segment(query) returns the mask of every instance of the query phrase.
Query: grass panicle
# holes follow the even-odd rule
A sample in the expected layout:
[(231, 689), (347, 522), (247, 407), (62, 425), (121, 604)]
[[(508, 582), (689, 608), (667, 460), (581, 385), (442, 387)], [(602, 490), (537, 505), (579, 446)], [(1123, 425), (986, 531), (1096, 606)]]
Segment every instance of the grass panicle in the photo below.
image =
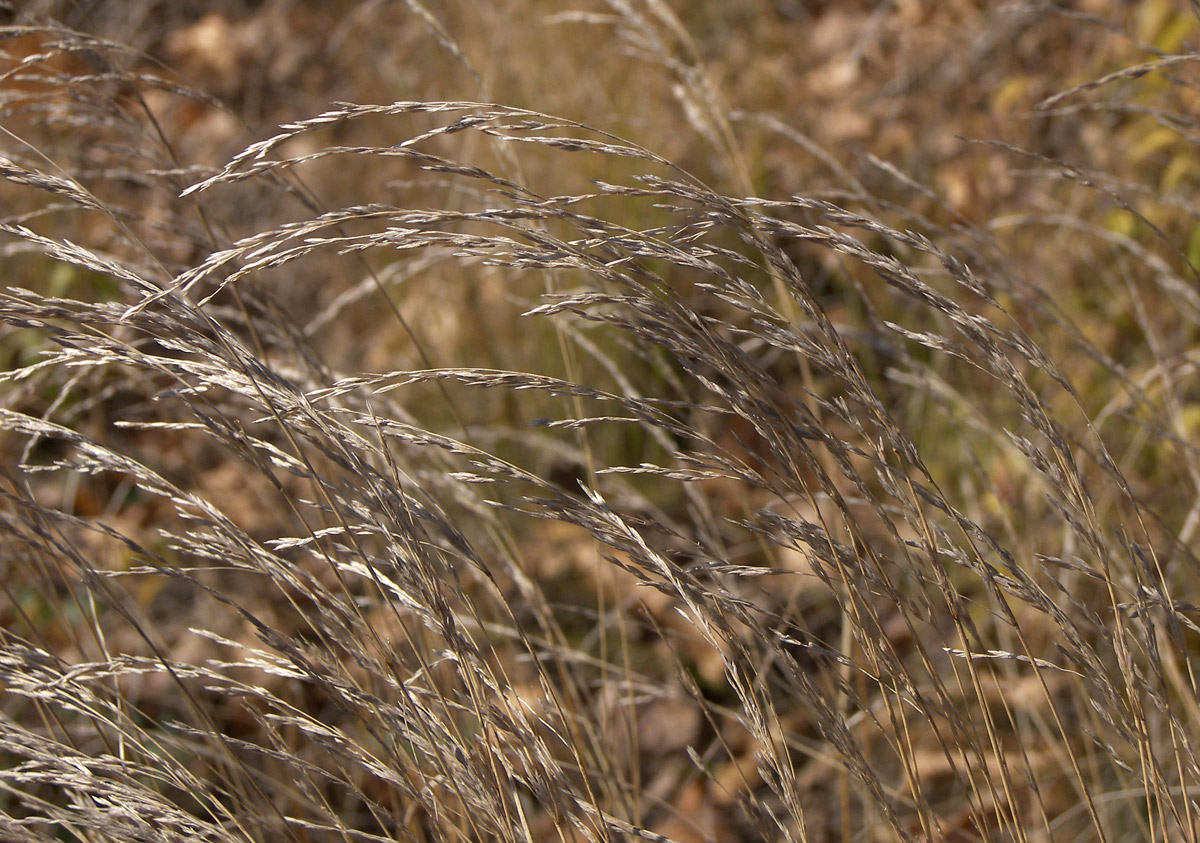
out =
[[(1043, 7), (972, 13), (939, 77), (909, 63), (875, 100), (851, 100), (808, 128), (756, 105), (759, 64), (713, 58), (722, 6), (609, 1), (566, 15), (518, 3), (564, 41), (548, 68), (586, 44), (604, 68), (572, 90), (599, 103), (587, 120), (546, 85), (546, 111), (527, 105), (531, 81), (487, 60), (488, 11), (407, 3), (326, 19), (318, 4), (274, 3), (242, 19), (220, 2), (200, 19), (133, 3), (154, 24), (130, 33), (103, 3), (90, 12), (41, 3), (0, 30), (0, 230), (7, 285), (0, 297), (0, 546), (0, 835), (9, 840), (446, 841), (1196, 840), (1198, 694), (1192, 663), (1198, 489), (1194, 203), (1188, 197), (1195, 57), (1184, 40), (1195, 11), (1148, 1), (1138, 22)], [(993, 77), (994, 100), (1024, 103), (1029, 129), (949, 151), (912, 116), (924, 84), (941, 93), (1069, 31), (1090, 45), (1089, 77), (1033, 73)], [(848, 46), (812, 71), (813, 92), (850, 90), (892, 43), (923, 43), (948, 22), (901, 4), (787, 13)], [(349, 103), (350, 82), (321, 104), (288, 78), (318, 79), (386, 26), (453, 92)], [(912, 135), (912, 154), (835, 146), (836, 133), (876, 118)], [(628, 68), (641, 67), (647, 112), (617, 110)], [(219, 94), (187, 81), (187, 69), (210, 72)], [(528, 38), (514, 21), (501, 46), (518, 51)], [(1103, 152), (1109, 134), (1133, 150), (1125, 161)], [(773, 38), (749, 12), (737, 31)], [(408, 77), (380, 57), (394, 91)]]

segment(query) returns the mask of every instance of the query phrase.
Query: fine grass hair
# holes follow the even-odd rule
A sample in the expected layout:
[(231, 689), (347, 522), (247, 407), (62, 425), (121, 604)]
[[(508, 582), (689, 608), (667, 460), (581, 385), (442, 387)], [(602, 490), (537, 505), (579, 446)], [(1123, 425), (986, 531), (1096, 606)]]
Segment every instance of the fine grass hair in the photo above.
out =
[[(487, 65), (488, 11), (388, 4), (268, 4), (251, 14), (217, 2), (203, 17), (136, 2), (123, 11), (37, 3), (0, 27), (0, 222), (6, 286), (0, 300), (0, 837), (16, 841), (450, 841), (1197, 840), (1196, 540), (1200, 494), (1197, 256), (1192, 6), (1144, 2), (1130, 19), (1035, 5), (947, 20), (897, 2), (858, 13), (763, 2), (742, 17), (705, 2), (679, 17), (659, 0), (598, 2), (566, 15), (521, 2), (496, 50), (547, 49), (548, 68), (591, 49), (595, 73), (561, 74), (570, 96), (528, 68)], [(911, 63), (867, 106), (830, 105), (828, 125), (803, 126), (758, 97), (756, 59), (734, 49), (744, 33), (773, 56), (772, 26), (857, 44), (813, 71), (805, 85), (849, 102), (895, 35), (953, 47), (936, 79)], [(955, 102), (929, 93), (976, 78), (992, 67), (985, 107), (1002, 117), (985, 137), (936, 128)], [(1087, 77), (1022, 65), (1030, 38), (1086, 40)], [(887, 134), (835, 148), (835, 134), (886, 114), (910, 139), (890, 161)], [(380, 31), (412, 51), (403, 69), (372, 49)], [(446, 96), (392, 95), (423, 69)], [(620, 109), (632, 62), (645, 110)], [(121, 28), (134, 7), (159, 24)], [(381, 78), (352, 75), (369, 53)]]

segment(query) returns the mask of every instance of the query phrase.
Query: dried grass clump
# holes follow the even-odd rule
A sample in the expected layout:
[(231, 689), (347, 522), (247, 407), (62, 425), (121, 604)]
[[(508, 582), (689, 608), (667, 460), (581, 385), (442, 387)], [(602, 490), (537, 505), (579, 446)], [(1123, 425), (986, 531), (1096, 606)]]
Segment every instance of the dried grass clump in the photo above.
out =
[[(0, 836), (13, 840), (1167, 840), (1197, 839), (1197, 709), (1194, 536), (1200, 480), (1193, 373), (1200, 306), (1186, 240), (1192, 206), (1167, 187), (1007, 142), (974, 149), (1014, 178), (1035, 175), (1034, 210), (971, 218), (892, 164), (864, 153), (874, 184), (780, 120), (725, 107), (685, 27), (661, 4), (612, 2), (589, 24), (662, 65), (694, 132), (723, 156), (711, 175), (744, 190), (721, 189), (646, 147), (572, 119), (481, 101), (332, 104), (213, 165), (172, 136), (183, 126), (237, 135), (237, 121), (130, 46), (41, 20), (2, 29), (3, 247), (8, 287), (0, 299), (0, 447), (5, 455), (0, 508)], [(1196, 54), (1180, 51), (1060, 89), (1042, 108), (1081, 127), (1150, 109), (1172, 136), (1191, 137), (1191, 119), (1169, 109)], [(837, 186), (761, 199), (739, 140), (739, 125), (758, 125), (825, 164)], [(410, 2), (416, 20), (471, 74), (467, 51), (426, 7)], [(1078, 277), (1125, 295), (1117, 323)]]

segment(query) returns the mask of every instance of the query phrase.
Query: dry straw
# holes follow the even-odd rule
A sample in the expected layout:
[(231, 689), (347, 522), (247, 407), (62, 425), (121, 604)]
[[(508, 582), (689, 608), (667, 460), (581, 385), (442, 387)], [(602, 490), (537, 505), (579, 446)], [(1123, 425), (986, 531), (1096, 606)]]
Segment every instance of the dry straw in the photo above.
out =
[[(935, 207), (922, 217), (880, 194), (775, 117), (760, 122), (838, 167), (841, 190), (770, 199), (718, 189), (644, 147), (582, 123), (524, 108), (469, 101), (342, 105), (290, 122), (213, 169), (179, 160), (162, 104), (209, 103), (116, 42), (41, 23), (3, 30), (3, 327), (0, 683), (0, 836), (10, 840), (1130, 840), (1195, 840), (1197, 781), (1193, 522), (1159, 509), (1160, 462), (1177, 460), (1182, 496), (1194, 501), (1199, 462), (1185, 423), (1194, 358), (1195, 281), (1168, 223), (1142, 217), (1144, 238), (1108, 230), (1067, 206), (974, 226)], [(1169, 318), (1135, 295), (1130, 316), (1157, 357), (1145, 368), (1083, 332), (1041, 279), (1023, 279), (1005, 233), (1037, 227), (1105, 243), (1137, 284), (1175, 304)], [(695, 129), (728, 154), (730, 182), (746, 178), (735, 115), (719, 101), (683, 26), (662, 3), (613, 3), (593, 21), (672, 72)], [(1119, 182), (1048, 156), (992, 147), (982, 153), (1094, 187), (1090, 200), (1137, 208)], [(1167, 56), (1044, 99), (1057, 110), (1195, 57)], [(314, 185), (337, 174), (366, 174), (357, 203), (327, 207)], [(937, 198), (891, 163), (869, 158), (875, 176)], [(1067, 358), (1099, 367), (1110, 385), (1101, 402)], [(412, 3), (444, 43), (456, 43), (428, 9)]]

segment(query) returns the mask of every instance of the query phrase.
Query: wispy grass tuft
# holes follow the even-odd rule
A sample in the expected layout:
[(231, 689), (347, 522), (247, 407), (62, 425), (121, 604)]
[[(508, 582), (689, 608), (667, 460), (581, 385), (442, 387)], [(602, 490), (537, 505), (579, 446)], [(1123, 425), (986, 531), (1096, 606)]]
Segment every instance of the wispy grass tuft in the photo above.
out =
[[(923, 182), (922, 163), (834, 153), (776, 116), (728, 106), (688, 24), (659, 2), (612, 2), (588, 13), (549, 18), (656, 65), (681, 114), (667, 129), (694, 137), (714, 160), (705, 170), (588, 120), (493, 102), (412, 98), (299, 112), (220, 159), (208, 154), (251, 132), (211, 97), (184, 84), (151, 56), (217, 50), (197, 27), (233, 27), (233, 13), (167, 25), (150, 45), (111, 39), (106, 12), (68, 27), (30, 16), (0, 31), (0, 166), (6, 288), (0, 299), (0, 445), (6, 458), (0, 486), (0, 836), (14, 840), (710, 840), (1196, 840), (1197, 804), (1195, 538), (1200, 459), (1196, 450), (1194, 208), (1146, 156), (1130, 167), (1011, 137), (963, 148), (1026, 189), (981, 215)], [(1185, 45), (1081, 79), (1052, 79), (1033, 113), (1086, 135), (1148, 113), (1165, 134), (1139, 140), (1159, 150), (1192, 141), (1191, 119), (1175, 108), (1195, 56)], [(404, 37), (423, 30), (450, 65), (484, 87), (468, 24), (410, 2)], [(821, 164), (822, 185), (778, 188), (741, 133)], [(1100, 26), (1046, 6), (1046, 25)], [(1115, 21), (1102, 36), (1142, 49)]]

